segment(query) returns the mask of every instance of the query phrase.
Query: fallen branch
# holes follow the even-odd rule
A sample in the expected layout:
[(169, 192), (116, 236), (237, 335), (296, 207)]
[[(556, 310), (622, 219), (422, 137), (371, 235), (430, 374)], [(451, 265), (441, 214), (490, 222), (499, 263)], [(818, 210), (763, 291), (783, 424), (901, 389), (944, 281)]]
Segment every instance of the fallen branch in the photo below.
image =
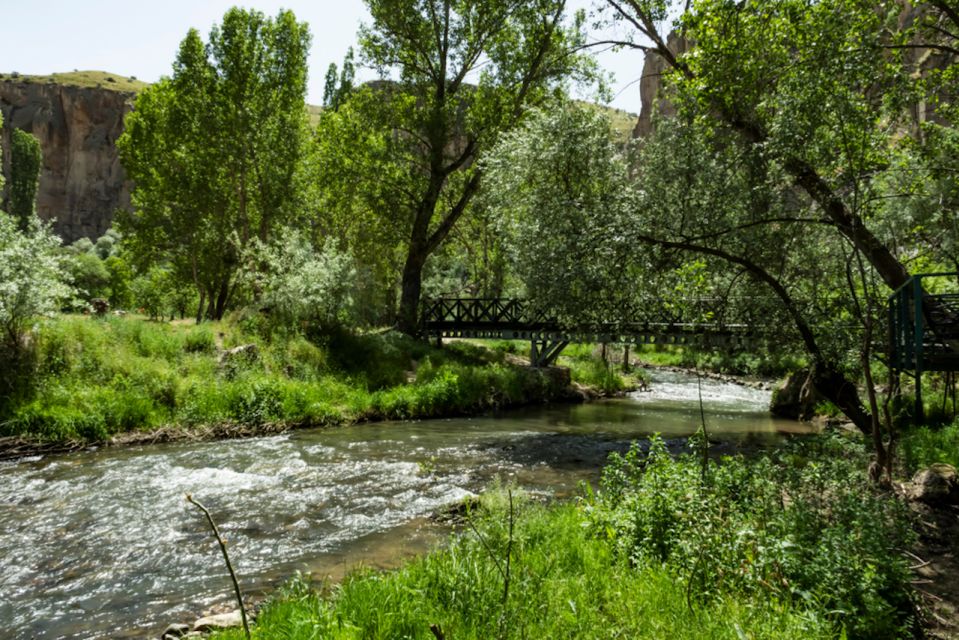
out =
[(250, 640), (251, 634), (243, 602), (242, 595), (238, 581), (227, 551), (226, 546), (210, 513), (207, 508), (193, 498), (191, 494), (186, 494), (186, 500), (201, 510), (206, 517), (217, 541), (219, 545), (233, 584), (236, 597), (239, 606), (242, 622), (247, 640)]

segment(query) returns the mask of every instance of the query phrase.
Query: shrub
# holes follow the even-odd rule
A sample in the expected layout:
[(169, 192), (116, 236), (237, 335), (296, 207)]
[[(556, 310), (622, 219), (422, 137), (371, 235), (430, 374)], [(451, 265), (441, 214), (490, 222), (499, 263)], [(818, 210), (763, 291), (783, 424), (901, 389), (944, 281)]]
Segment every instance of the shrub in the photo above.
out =
[(803, 604), (843, 628), (850, 638), (899, 638), (908, 633), (913, 609), (910, 573), (899, 549), (907, 548), (912, 536), (905, 509), (894, 497), (876, 492), (865, 476), (865, 455), (857, 446), (835, 440), (787, 447), (782, 455), (755, 459), (725, 458), (702, 480), (700, 461), (687, 457), (671, 458), (661, 440), (653, 439), (647, 456), (636, 445), (624, 456), (614, 455), (603, 475), (600, 495), (590, 503), (593, 532), (613, 542), (620, 555), (638, 567), (667, 566), (684, 578), (692, 595), (699, 601), (709, 601), (732, 593), (762, 601), (771, 600)]
[(351, 282), (356, 278), (351, 256), (340, 251), (332, 238), (328, 239), (321, 249), (314, 249), (305, 236), (297, 231), (288, 229), (280, 234), (272, 245), (256, 247), (251, 264), (259, 265), (256, 271), (245, 274), (245, 279), (253, 288), (263, 291), (259, 304), (268, 311), (272, 328), (297, 331), (303, 323), (312, 323), (325, 329), (352, 325), (354, 317)]
[(216, 346), (213, 330), (206, 326), (193, 327), (184, 337), (183, 348), (187, 353), (209, 353), (215, 350)]

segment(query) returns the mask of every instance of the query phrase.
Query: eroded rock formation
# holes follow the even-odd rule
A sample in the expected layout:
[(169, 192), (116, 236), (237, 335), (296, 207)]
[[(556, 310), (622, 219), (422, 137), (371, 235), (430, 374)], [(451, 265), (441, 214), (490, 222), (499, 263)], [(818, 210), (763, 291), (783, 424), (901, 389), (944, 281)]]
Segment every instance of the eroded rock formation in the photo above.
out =
[(134, 94), (105, 89), (22, 82), (8, 79), (0, 82), (0, 108), (3, 114), (3, 133), (0, 137), (4, 159), (3, 173), (9, 180), (10, 130), (14, 127), (30, 132), (40, 140), (43, 156), (37, 204), (38, 215), (45, 220), (55, 219), (54, 229), (67, 244), (81, 237), (97, 238), (108, 228), (117, 209), (130, 207), (130, 185), (120, 164), (115, 143), (122, 131), (124, 116), (131, 110)]

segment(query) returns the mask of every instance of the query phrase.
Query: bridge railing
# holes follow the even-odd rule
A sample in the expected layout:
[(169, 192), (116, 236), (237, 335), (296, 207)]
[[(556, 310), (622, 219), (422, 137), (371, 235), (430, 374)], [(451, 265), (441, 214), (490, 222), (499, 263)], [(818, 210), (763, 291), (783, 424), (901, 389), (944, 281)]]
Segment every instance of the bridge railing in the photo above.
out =
[(959, 279), (959, 273), (916, 274), (888, 298), (889, 354), (891, 366), (901, 371), (916, 371), (920, 376), (923, 371), (959, 371), (959, 292), (951, 292), (934, 294), (927, 291), (932, 280), (946, 278)]
[(751, 324), (724, 322), (722, 312), (711, 318), (706, 311), (713, 300), (697, 299), (695, 315), (704, 319), (692, 322), (684, 321), (680, 310), (668, 306), (662, 298), (624, 307), (617, 312), (617, 322), (584, 322), (573, 325), (563, 323), (538, 310), (528, 300), (491, 298), (438, 298), (424, 301), (421, 311), (421, 323), (426, 333), (453, 329), (470, 330), (500, 330), (565, 331), (571, 333), (599, 335), (627, 335), (639, 331), (647, 333), (655, 329), (675, 331), (684, 330), (691, 333), (743, 333), (749, 330)]

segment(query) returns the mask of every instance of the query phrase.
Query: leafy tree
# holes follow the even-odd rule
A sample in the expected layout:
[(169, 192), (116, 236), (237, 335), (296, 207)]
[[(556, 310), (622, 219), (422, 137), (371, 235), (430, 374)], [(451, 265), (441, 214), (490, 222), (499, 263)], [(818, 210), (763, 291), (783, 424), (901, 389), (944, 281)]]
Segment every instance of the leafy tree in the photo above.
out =
[(305, 99), (309, 35), (306, 24), (297, 22), (291, 11), (281, 11), (274, 20), (266, 18), (261, 12), (230, 9), (205, 45), (196, 31), (191, 29), (181, 44), (170, 78), (164, 78), (140, 94), (118, 145), (124, 166), (134, 183), (133, 211), (119, 217), (119, 225), (138, 264), (145, 267), (163, 260), (169, 263), (174, 280), (193, 283), (199, 295), (197, 317), (221, 318), (235, 295), (241, 254), (254, 239), (267, 242), (275, 229), (295, 216), (302, 203), (301, 165), (307, 142)]
[(10, 394), (16, 390), (22, 376), (28, 376), (29, 372), (24, 369), (29, 363), (29, 349), (23, 340), (28, 329), (37, 318), (57, 312), (63, 302), (72, 295), (72, 290), (64, 281), (60, 238), (53, 234), (49, 225), (42, 223), (33, 215), (26, 230), (21, 232), (17, 221), (9, 215), (0, 211), (0, 362), (6, 372), (0, 385), (0, 407), (8, 401)]
[(30, 133), (14, 128), (11, 132), (11, 172), (9, 202), (9, 213), (16, 217), (22, 230), (26, 230), (30, 226), (30, 221), (36, 210), (36, 200), (42, 161), (42, 155), (39, 141)]
[(108, 298), (110, 294), (110, 274), (104, 263), (96, 253), (90, 252), (84, 252), (71, 255), (66, 259), (64, 266), (70, 277), (71, 282), (76, 289), (79, 296), (83, 301), (88, 302), (95, 298)]
[(354, 52), (352, 47), (350, 47), (343, 61), (341, 70), (338, 75), (336, 64), (331, 62), (325, 77), (323, 100), (323, 106), (335, 110), (340, 108), (354, 88), (355, 73)]
[(503, 136), (482, 164), (488, 179), (484, 200), (493, 208), (500, 232), (508, 239), (509, 262), (525, 290), (523, 295), (571, 327), (581, 323), (619, 321), (625, 304), (638, 287), (627, 266), (630, 253), (629, 238), (632, 211), (627, 161), (611, 138), (610, 122), (600, 112), (560, 101), (532, 114), (523, 125)]
[(110, 305), (116, 309), (128, 309), (132, 303), (131, 283), (133, 279), (133, 272), (129, 265), (123, 257), (116, 255), (111, 255), (104, 260), (104, 265), (108, 273), (110, 294), (109, 299)]
[(866, 259), (891, 289), (901, 286), (909, 276), (908, 271), (865, 221), (858, 192), (851, 183), (884, 165), (891, 116), (893, 125), (901, 116), (893, 98), (903, 95), (903, 66), (883, 47), (887, 28), (902, 6), (891, 1), (877, 11), (876, 3), (863, 0), (832, 0), (811, 4), (802, 0), (749, 1), (736, 4), (712, 0), (697, 3), (680, 21), (682, 31), (697, 44), (691, 55), (678, 57), (669, 49), (667, 36), (656, 27), (669, 15), (671, 2), (638, 0), (622, 4), (610, 2), (617, 19), (628, 22), (653, 45), (636, 45), (667, 60), (681, 106), (689, 114), (720, 122), (750, 144), (765, 146), (770, 158), (778, 161), (796, 185), (818, 204), (824, 216)]
[(153, 320), (162, 320), (170, 307), (169, 299), (174, 287), (174, 279), (169, 269), (159, 266), (153, 266), (146, 273), (135, 278), (131, 283), (130, 288), (134, 305)]
[[(475, 162), (499, 134), (515, 126), (530, 107), (540, 103), (573, 74), (584, 71), (584, 60), (570, 51), (582, 42), (582, 16), (570, 26), (565, 21), (565, 1), (531, 0), (504, 2), (497, 0), (367, 0), (373, 23), (360, 30), (363, 59), (383, 73), (396, 69), (398, 81), (383, 82), (355, 93), (348, 112), (327, 116), (356, 123), (326, 125), (331, 128), (365, 128), (367, 133), (334, 150), (329, 185), (343, 184), (348, 193), (359, 193), (359, 201), (384, 205), (364, 209), (401, 238), (403, 252), (398, 326), (402, 331), (415, 334), (424, 269), (429, 257), (436, 252), (466, 213), (480, 186), (482, 173)], [(351, 171), (337, 171), (335, 166), (350, 166)]]
[[(38, 317), (54, 313), (72, 293), (71, 288), (64, 282), (60, 240), (51, 230), (49, 224), (42, 223), (31, 209), (25, 223), (0, 210), (0, 363), (5, 373), (0, 378), (0, 416), (12, 400), (30, 380), (32, 361), (31, 350), (24, 340), (28, 328)], [(13, 170), (14, 175), (25, 176), (15, 164)], [(0, 174), (0, 190), (3, 186), (3, 180)]]
[(10, 212), (25, 221), (35, 212), (35, 202), (42, 160), (42, 154), (39, 142), (31, 133), (18, 129), (11, 129), (11, 181), (9, 198)]
[[(717, 223), (706, 236), (690, 236), (688, 230), (669, 225), (670, 218), (650, 208), (662, 233), (647, 239), (678, 250), (703, 252), (749, 271), (779, 297), (810, 356), (815, 387), (838, 405), (863, 431), (872, 433), (881, 459), (884, 451), (879, 434), (879, 409), (869, 384), (870, 408), (864, 408), (842, 358), (822, 340), (829, 326), (851, 320), (863, 328), (849, 343), (863, 354), (856, 366), (869, 367), (870, 341), (877, 333), (884, 290), (901, 286), (910, 275), (906, 265), (915, 248), (902, 241), (903, 219), (887, 202), (902, 195), (883, 190), (883, 179), (909, 139), (909, 110), (916, 95), (913, 69), (902, 54), (901, 3), (833, 0), (811, 3), (800, 0), (750, 1), (738, 3), (707, 0), (693, 4), (638, 0), (621, 3), (608, 1), (614, 19), (630, 25), (638, 39), (627, 43), (662, 57), (669, 69), (670, 95), (685, 125), (691, 125), (717, 154), (725, 147), (736, 148), (760, 170), (756, 174), (766, 186), (749, 198), (755, 215)], [(824, 247), (823, 254), (800, 248), (817, 262), (800, 280), (806, 284), (800, 293), (785, 286), (776, 269), (759, 261), (744, 262), (742, 253), (727, 253), (717, 245), (732, 237), (756, 246), (755, 231), (772, 236), (784, 223), (795, 229), (792, 237)], [(674, 27), (696, 46), (682, 56), (671, 49), (662, 26), (675, 14), (683, 14)], [(791, 199), (778, 209), (768, 207), (768, 196)], [(815, 321), (828, 317), (821, 331)], [(708, 222), (711, 214), (704, 210), (700, 218)], [(778, 212), (795, 221), (785, 223)]]

